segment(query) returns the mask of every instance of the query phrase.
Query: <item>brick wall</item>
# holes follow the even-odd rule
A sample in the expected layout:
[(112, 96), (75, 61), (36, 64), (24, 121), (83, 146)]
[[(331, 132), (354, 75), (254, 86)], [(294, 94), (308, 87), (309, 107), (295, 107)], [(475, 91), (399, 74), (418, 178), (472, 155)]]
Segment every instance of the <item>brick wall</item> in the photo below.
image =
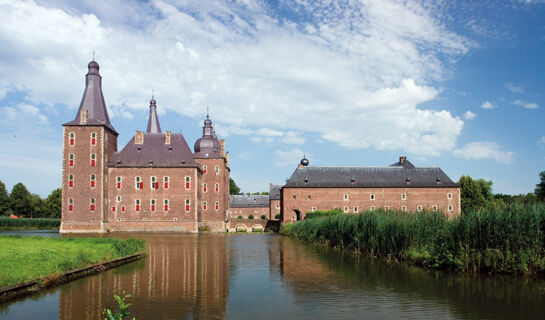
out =
[(270, 207), (269, 214), (269, 220), (274, 220), (276, 215), (279, 214), (280, 214), (281, 210), (280, 204), (280, 200), (270, 200), (270, 204), (269, 209)]
[[(460, 205), (460, 195), (459, 188), (289, 188), (283, 187), (282, 192), (282, 222), (292, 222), (305, 217), (307, 212), (315, 210), (330, 210), (336, 207), (348, 213), (354, 213), (369, 209), (375, 209), (388, 207), (389, 209), (402, 210), (404, 206), (407, 211), (431, 210), (436, 206), (438, 210), (442, 211), (447, 215), (457, 215), (461, 214)], [(402, 199), (405, 194), (405, 200)]]
[(256, 219), (260, 219), (261, 215), (265, 215), (267, 218), (269, 215), (269, 208), (267, 207), (246, 207), (240, 208), (234, 207), (236, 208), (229, 208), (229, 218), (235, 220), (239, 217), (237, 216), (242, 216), (243, 219), (248, 219), (249, 215), (253, 215), (255, 220)]
[[(199, 158), (195, 159), (199, 164), (202, 172), (202, 177), (200, 183), (199, 198), (200, 196), (199, 205), (200, 207), (199, 224), (202, 229), (207, 229), (210, 231), (217, 231), (224, 232), (226, 227), (224, 223), (227, 217), (229, 189), (229, 170), (225, 158), (218, 158), (214, 159), (208, 158)], [(219, 169), (216, 174), (216, 167)], [(216, 201), (218, 205), (216, 210)], [(216, 192), (216, 184), (218, 188)]]

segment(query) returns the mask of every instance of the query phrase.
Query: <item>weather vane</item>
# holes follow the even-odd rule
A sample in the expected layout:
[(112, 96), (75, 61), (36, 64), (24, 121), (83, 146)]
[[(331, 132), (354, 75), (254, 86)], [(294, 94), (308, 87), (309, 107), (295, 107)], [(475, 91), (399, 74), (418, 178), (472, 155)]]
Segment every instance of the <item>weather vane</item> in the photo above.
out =
[(154, 88), (152, 88), (152, 99), (154, 99)]
[(93, 47), (93, 61), (95, 61), (95, 55), (96, 51)]

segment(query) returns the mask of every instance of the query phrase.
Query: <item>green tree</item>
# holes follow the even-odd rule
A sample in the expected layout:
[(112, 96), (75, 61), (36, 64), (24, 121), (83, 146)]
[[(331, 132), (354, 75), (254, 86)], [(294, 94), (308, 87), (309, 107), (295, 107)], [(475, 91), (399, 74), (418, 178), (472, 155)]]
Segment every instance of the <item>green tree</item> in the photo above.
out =
[(477, 210), (482, 207), (486, 205), (489, 201), (493, 199), (492, 188), (492, 181), (487, 181), (483, 179), (474, 180), (469, 176), (463, 175), (458, 182), (460, 186), (462, 211), (465, 212), (473, 210)]
[(10, 207), (13, 212), (13, 214), (18, 215), (30, 216), (32, 212), (31, 199), (31, 195), (25, 186), (21, 183), (17, 183), (17, 184), (13, 186), (10, 196)]
[(52, 218), (60, 218), (61, 216), (62, 189), (60, 188), (56, 188), (58, 189), (53, 190), (49, 196), (44, 200), (44, 206), (45, 216)]
[(9, 210), (10, 205), (9, 204), (9, 195), (6, 188), (5, 184), (1, 181), (0, 182), (0, 216), (7, 215)]
[(539, 173), (540, 181), (540, 183), (536, 185), (535, 194), (539, 200), (540, 201), (545, 202), (545, 171), (543, 171)]
[(240, 189), (236, 184), (234, 180), (231, 177), (229, 181), (230, 185), (229, 194), (232, 195), (236, 195), (240, 194), (241, 190)]
[(43, 205), (44, 203), (43, 199), (38, 195), (36, 194), (30, 194), (30, 203), (31, 209), (30, 216), (33, 218), (43, 218), (45, 213)]

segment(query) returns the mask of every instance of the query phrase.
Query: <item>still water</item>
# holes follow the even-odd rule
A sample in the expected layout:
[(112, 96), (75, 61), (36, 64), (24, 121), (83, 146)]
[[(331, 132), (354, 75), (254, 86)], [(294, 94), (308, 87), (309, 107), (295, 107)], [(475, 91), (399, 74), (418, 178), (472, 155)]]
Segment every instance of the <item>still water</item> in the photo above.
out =
[(93, 276), (78, 280), (36, 295), (0, 306), (0, 319), (103, 319), (103, 308), (115, 308), (113, 294), (120, 294), (124, 291), (133, 294), (131, 312), (138, 319), (394, 319), (545, 319), (545, 282), (541, 280), (501, 276), (475, 275), (471, 276), (430, 271), (417, 267), (360, 257), (276, 235), (264, 234), (219, 234), (191, 235), (169, 234), (138, 234), (148, 241), (149, 254), (145, 259)]

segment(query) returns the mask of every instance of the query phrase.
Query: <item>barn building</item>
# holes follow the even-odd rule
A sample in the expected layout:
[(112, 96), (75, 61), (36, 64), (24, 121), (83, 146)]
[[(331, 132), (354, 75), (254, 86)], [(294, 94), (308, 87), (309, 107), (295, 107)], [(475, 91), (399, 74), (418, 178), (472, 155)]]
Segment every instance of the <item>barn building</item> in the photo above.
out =
[(399, 161), (389, 166), (375, 167), (343, 167), (309, 166), (309, 160), (304, 158), (281, 189), (281, 219), (283, 223), (289, 223), (304, 219), (307, 212), (332, 210), (339, 209), (346, 213), (358, 213), (365, 210), (374, 210), (379, 209), (409, 211), (436, 210), (442, 211), (449, 216), (461, 214), (459, 186), (455, 183), (438, 167), (416, 167), (405, 157), (400, 157)]
[(110, 122), (103, 94), (98, 62), (92, 61), (89, 65), (83, 97), (75, 119), (63, 125), (62, 219), (60, 233), (134, 231), (168, 231), (197, 232), (201, 229), (220, 232), (226, 230), (229, 187), (229, 155), (225, 151), (225, 142), (218, 140), (208, 115), (204, 121), (203, 136), (195, 142), (193, 154), (182, 133), (162, 132), (157, 112), (157, 102), (152, 97), (149, 108), (149, 118), (146, 132), (137, 131), (124, 148), (118, 152), (118, 133)]

